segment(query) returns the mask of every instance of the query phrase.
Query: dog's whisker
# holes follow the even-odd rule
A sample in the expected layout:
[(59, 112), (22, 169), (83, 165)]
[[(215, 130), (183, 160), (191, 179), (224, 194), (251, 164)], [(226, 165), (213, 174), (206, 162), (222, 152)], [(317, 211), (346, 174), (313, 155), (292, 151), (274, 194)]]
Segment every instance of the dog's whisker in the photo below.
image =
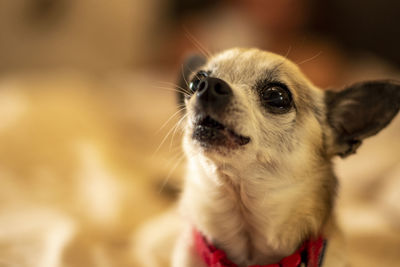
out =
[(290, 44), (286, 53), (283, 57), (286, 59), (288, 59), (288, 57), (292, 49), (292, 47)]
[(164, 90), (169, 91), (180, 93), (187, 94), (190, 93), (180, 88), (178, 88), (167, 86), (156, 86), (155, 88)]
[(312, 56), (312, 57), (302, 61), (299, 63), (296, 64), (301, 65), (307, 62), (311, 61), (315, 59), (322, 54), (322, 51), (319, 51), (316, 55)]
[(186, 96), (190, 96), (188, 92), (180, 90), (181, 89), (166, 87), (160, 87), (158, 86), (155, 88), (163, 90), (168, 91), (174, 92), (181, 93)]
[(186, 107), (182, 107), (184, 108), (181, 108), (172, 115), (165, 121), (167, 122), (164, 122), (162, 126), (156, 131), (154, 135), (158, 134), (168, 123), (169, 122), (181, 112), (186, 109)]
[(171, 88), (176, 88), (182, 90), (182, 91), (187, 93), (188, 94), (192, 93), (186, 88), (184, 88), (174, 83), (170, 82), (160, 82), (166, 85), (173, 87)]
[(159, 193), (163, 192), (162, 191), (162, 190), (168, 182), (169, 176), (170, 178), (170, 173), (174, 172), (173, 171), (173, 170), (171, 171), (171, 166), (173, 166), (176, 164), (177, 160), (179, 160), (183, 157), (185, 156), (182, 150), (176, 150), (176, 153), (173, 153), (169, 160), (168, 161), (168, 165), (167, 167), (169, 170), (167, 174), (163, 180), (160, 187)]
[[(153, 152), (152, 158), (154, 158), (154, 157), (159, 151), (162, 146), (173, 131), (178, 123), (180, 122), (178, 121), (179, 122), (174, 125), (176, 126), (174, 126), (170, 129), (162, 140), (160, 144), (158, 146), (154, 153)], [(185, 117), (186, 116), (184, 116), (180, 119), (183, 120), (181, 119)]]
[(183, 89), (185, 89), (181, 87), (177, 84), (172, 82), (164, 81), (160, 81), (159, 83), (172, 86), (174, 87), (178, 87)]
[(292, 48), (291, 44), (288, 48), (288, 49), (285, 55), (282, 55), (283, 58), (282, 59), (279, 64), (278, 64), (274, 67), (277, 69), (283, 65), (286, 60), (287, 60), (290, 53), (292, 49)]
[(180, 146), (176, 146), (171, 152), (172, 155), (170, 159), (169, 160), (170, 164), (171, 163), (177, 162), (175, 161), (182, 155), (183, 151), (182, 151)]
[(176, 146), (172, 148), (170, 152), (172, 153), (179, 152), (177, 151), (182, 152), (182, 148), (181, 145), (176, 145)]
[(183, 108), (182, 111), (184, 110), (188, 110), (187, 109), (185, 104), (178, 104), (177, 107), (179, 109)]
[(169, 171), (167, 175), (163, 181), (163, 183), (161, 185), (160, 189), (158, 193), (161, 194), (163, 190), (168, 182), (173, 172), (182, 162), (185, 158), (185, 154), (183, 152), (176, 161), (174, 165)]
[(185, 95), (189, 95), (190, 93), (190, 92), (181, 88), (175, 87), (164, 86), (160, 86), (156, 88), (161, 89), (168, 90), (170, 91), (184, 94)]
[(185, 114), (175, 125), (174, 128), (175, 128), (173, 132), (171, 140), (170, 147), (171, 148), (173, 140), (174, 140), (174, 137), (178, 128), (180, 128), (183, 121), (187, 118), (189, 114)]
[(193, 34), (190, 33), (186, 27), (183, 27), (185, 32), (185, 34), (189, 41), (191, 41), (196, 48), (208, 59), (209, 59), (212, 57), (212, 53), (208, 50), (195, 38)]
[(188, 115), (189, 114), (185, 114), (177, 123), (175, 126), (175, 129), (174, 129), (170, 143), (170, 148), (171, 150), (173, 139), (174, 141), (174, 138), (178, 128), (180, 127), (180, 125)]

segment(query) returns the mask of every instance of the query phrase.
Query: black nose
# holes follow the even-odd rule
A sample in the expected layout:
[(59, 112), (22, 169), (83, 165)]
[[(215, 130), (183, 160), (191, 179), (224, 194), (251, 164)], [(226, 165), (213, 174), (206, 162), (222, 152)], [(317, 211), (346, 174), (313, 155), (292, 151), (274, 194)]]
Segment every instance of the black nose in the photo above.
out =
[(218, 78), (211, 77), (207, 77), (200, 82), (198, 86), (197, 94), (198, 103), (199, 107), (207, 111), (217, 112), (217, 113), (221, 111), (227, 106), (231, 99), (233, 94), (231, 89), (229, 85), (224, 81)]

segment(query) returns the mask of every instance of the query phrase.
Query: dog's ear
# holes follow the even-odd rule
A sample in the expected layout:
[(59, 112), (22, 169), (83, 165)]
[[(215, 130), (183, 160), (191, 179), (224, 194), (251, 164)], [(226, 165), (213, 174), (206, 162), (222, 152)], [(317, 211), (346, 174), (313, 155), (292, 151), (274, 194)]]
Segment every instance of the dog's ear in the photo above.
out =
[(337, 92), (327, 91), (325, 95), (325, 99), (327, 110), (327, 117), (328, 123), (333, 130), (334, 146), (334, 154), (340, 155), (341, 157), (345, 157), (356, 152), (356, 150), (361, 144), (363, 139), (374, 135), (388, 125), (395, 116), (399, 110), (400, 104), (400, 83), (392, 81), (369, 81), (355, 84), (341, 91)]
[(192, 54), (187, 57), (182, 66), (182, 69), (180, 73), (178, 81), (178, 86), (181, 88), (178, 88), (178, 102), (180, 105), (183, 104), (184, 100), (184, 94), (182, 90), (189, 92), (189, 84), (190, 75), (197, 70), (206, 63), (206, 59), (204, 56), (197, 54)]

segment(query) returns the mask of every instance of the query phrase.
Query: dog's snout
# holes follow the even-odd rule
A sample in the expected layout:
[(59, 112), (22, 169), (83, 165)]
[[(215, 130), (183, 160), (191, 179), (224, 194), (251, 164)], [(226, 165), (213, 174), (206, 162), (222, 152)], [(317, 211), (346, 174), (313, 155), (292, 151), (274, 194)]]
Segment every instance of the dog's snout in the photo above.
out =
[(210, 109), (211, 111), (218, 112), (225, 108), (229, 102), (233, 95), (232, 89), (230, 87), (226, 82), (218, 78), (211, 77), (207, 77), (201, 81), (198, 87), (197, 95), (198, 103), (202, 108), (206, 109)]
[(227, 96), (231, 95), (232, 91), (227, 83), (222, 80), (217, 78), (209, 77), (210, 78), (203, 79), (198, 86), (198, 94), (197, 92), (198, 97), (200, 97), (204, 94), (209, 94), (209, 96), (218, 98)]

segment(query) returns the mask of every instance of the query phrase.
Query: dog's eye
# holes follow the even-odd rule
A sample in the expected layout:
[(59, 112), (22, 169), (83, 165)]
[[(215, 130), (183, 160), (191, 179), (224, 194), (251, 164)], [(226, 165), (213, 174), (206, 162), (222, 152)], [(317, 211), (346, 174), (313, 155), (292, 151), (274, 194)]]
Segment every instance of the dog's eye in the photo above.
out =
[(261, 96), (263, 103), (274, 112), (283, 112), (287, 111), (291, 108), (292, 104), (292, 97), (290, 92), (285, 86), (277, 85), (272, 85), (262, 91)]
[(209, 74), (205, 71), (199, 71), (194, 77), (191, 81), (189, 85), (189, 89), (193, 92), (194, 92), (198, 90), (198, 87), (201, 81), (207, 77), (208, 77)]

